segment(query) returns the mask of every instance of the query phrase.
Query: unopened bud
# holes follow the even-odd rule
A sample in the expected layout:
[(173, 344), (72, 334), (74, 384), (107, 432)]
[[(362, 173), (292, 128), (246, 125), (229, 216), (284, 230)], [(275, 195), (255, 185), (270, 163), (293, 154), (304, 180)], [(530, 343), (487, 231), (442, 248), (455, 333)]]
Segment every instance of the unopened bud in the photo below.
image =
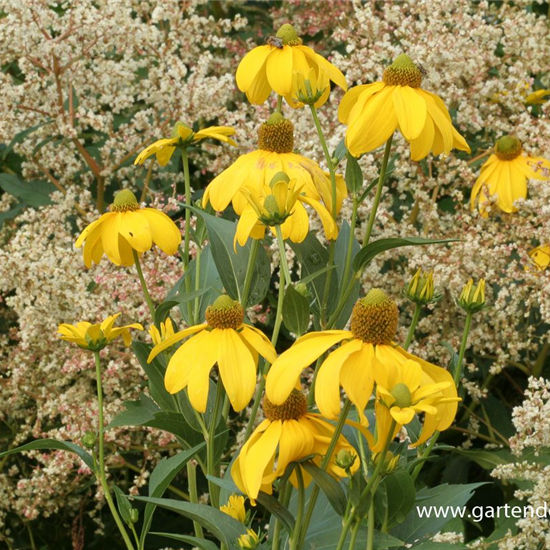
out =
[(88, 431), (82, 436), (81, 441), (84, 447), (88, 449), (93, 449), (95, 446), (97, 439), (95, 432), (89, 431)]
[(131, 523), (135, 524), (136, 523), (139, 521), (139, 510), (134, 508), (132, 508), (130, 512), (130, 519)]
[[(394, 471), (397, 467), (399, 460), (399, 455), (395, 455), (391, 452), (387, 451), (384, 458), (384, 462), (382, 468), (381, 474), (388, 474)], [(382, 458), (382, 453), (372, 453), (372, 460), (376, 467)]]
[(403, 292), (406, 297), (413, 302), (419, 305), (424, 305), (441, 300), (441, 295), (435, 292), (435, 289), (433, 279), (433, 271), (427, 272), (419, 268)]
[(480, 279), (477, 285), (474, 285), (473, 279), (470, 279), (463, 289), (457, 303), (462, 309), (468, 313), (474, 313), (484, 308), (485, 304), (485, 279)]
[(347, 471), (351, 469), (357, 457), (353, 452), (352, 454), (349, 450), (341, 449), (336, 456), (335, 461), (336, 465), (341, 468)]

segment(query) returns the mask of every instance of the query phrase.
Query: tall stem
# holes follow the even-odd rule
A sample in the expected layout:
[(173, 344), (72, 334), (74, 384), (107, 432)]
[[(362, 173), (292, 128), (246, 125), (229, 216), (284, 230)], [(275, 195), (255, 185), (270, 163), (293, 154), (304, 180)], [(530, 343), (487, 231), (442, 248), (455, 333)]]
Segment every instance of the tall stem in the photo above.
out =
[[(217, 422), (218, 417), (224, 401), (224, 388), (221, 379), (218, 379), (217, 386), (215, 403), (211, 418), (208, 432), (207, 447), (207, 474), (213, 476), (217, 476), (219, 472), (216, 467), (215, 448), (215, 441)], [(211, 505), (216, 508), (219, 508), (219, 494), (220, 490), (218, 486), (210, 480), (208, 481)]]
[(279, 95), (278, 94), (277, 102), (276, 106), (275, 111), (280, 113), (282, 112), (282, 108), (283, 96)]
[[(184, 246), (183, 262), (184, 266), (184, 273), (187, 273), (189, 262), (191, 228), (190, 224), (191, 216), (191, 212), (189, 208), (185, 208), (185, 223)], [(186, 148), (181, 149), (184, 178), (185, 202), (185, 206), (191, 206), (191, 193), (190, 178), (189, 161)], [(191, 279), (187, 276), (185, 279), (185, 289), (188, 294), (191, 292)], [(188, 300), (187, 305), (188, 317), (190, 321), (193, 319), (192, 310), (192, 303)]]
[[(194, 460), (188, 461), (186, 466), (188, 479), (189, 491), (190, 503), (198, 504), (197, 478), (196, 480), (196, 465)], [(204, 538), (204, 534), (203, 529), (201, 524), (195, 521), (194, 520), (193, 524), (196, 537), (200, 538)]]
[(468, 337), (470, 330), (472, 317), (472, 313), (468, 312), (466, 318), (462, 339), (462, 340), (454, 376), (455, 385), (458, 387), (460, 380), (462, 369), (462, 365), (466, 348), (467, 346)]
[(353, 200), (352, 211), (352, 215), (350, 225), (350, 232), (348, 241), (347, 246), (345, 263), (343, 276), (341, 281), (340, 296), (344, 291), (345, 285), (349, 277), (350, 272), (351, 268), (351, 263), (355, 233), (356, 223), (357, 219), (358, 201), (356, 196), (354, 194)]
[(153, 324), (155, 320), (155, 307), (151, 297), (149, 293), (143, 273), (140, 262), (139, 255), (136, 250), (132, 249), (133, 256), (136, 268), (141, 285), (144, 296), (149, 309)]
[(101, 373), (101, 366), (99, 352), (94, 352), (95, 360), (97, 388), (98, 410), (98, 443), (99, 467), (97, 472), (106, 500), (116, 524), (123, 538), (128, 550), (134, 550), (134, 547), (115, 506), (111, 496), (110, 489), (107, 482), (105, 474), (104, 441), (103, 399)]
[[(367, 539), (367, 543), (366, 550), (374, 550), (374, 546), (375, 518), (374, 506), (372, 503), (368, 514), (368, 524)], [(351, 550), (351, 545), (350, 548)]]
[[(344, 546), (349, 530), (354, 519), (353, 514), (349, 514), (345, 521), (343, 525), (337, 545), (336, 550), (342, 550)], [(352, 548), (350, 544), (350, 550)]]
[[(201, 249), (199, 245), (197, 248), (195, 270), (195, 289), (196, 293), (200, 288), (201, 266)], [(196, 296), (194, 300), (193, 315), (193, 319), (195, 325), (199, 323), (200, 296)]]
[[(285, 279), (287, 285), (291, 281), (289, 268), (286, 256), (285, 245), (280, 224), (275, 226), (280, 256), (280, 267), (284, 274)], [(284, 286), (283, 289), (279, 288), (279, 292), (284, 291)]]
[[(279, 487), (279, 501), (284, 508), (288, 508), (288, 505), (290, 501), (291, 493), (292, 489), (287, 480), (282, 487)], [(271, 550), (279, 550), (280, 544), (280, 540), (281, 524), (280, 520), (276, 517), (275, 524), (273, 534), (273, 539), (272, 546)]]
[(372, 230), (374, 223), (382, 192), (390, 153), (393, 135), (392, 134), (386, 143), (384, 155), (375, 197), (369, 218), (363, 242), (363, 246), (367, 245), (370, 239)]
[(290, 550), (297, 550), (302, 547), (299, 545), (301, 538), (301, 532), (305, 501), (305, 491), (302, 471), (300, 465), (296, 465), (295, 470), (296, 476), (298, 483), (298, 501), (297, 516), (294, 529), (291, 540), (291, 545)]
[(243, 291), (241, 298), (241, 303), (242, 307), (246, 310), (248, 300), (255, 266), (257, 258), (259, 248), (260, 244), (260, 240), (256, 239), (253, 239), (252, 242), (247, 266), (247, 270), (245, 276)]
[(403, 347), (407, 351), (413, 339), (415, 330), (420, 316), (421, 310), (421, 306), (416, 303), (415, 306), (413, 316), (411, 323), (405, 343)]

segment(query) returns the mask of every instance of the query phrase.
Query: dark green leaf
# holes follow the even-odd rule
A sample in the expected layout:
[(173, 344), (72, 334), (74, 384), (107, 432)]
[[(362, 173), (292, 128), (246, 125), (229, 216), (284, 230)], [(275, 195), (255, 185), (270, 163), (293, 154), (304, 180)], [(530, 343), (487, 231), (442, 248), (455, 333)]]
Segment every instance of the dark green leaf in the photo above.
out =
[(4, 161), (15, 145), (22, 142), (25, 138), (33, 132), (40, 128), (53, 122), (51, 119), (46, 121), (42, 122), (24, 130), (16, 134), (6, 148), (4, 150), (3, 157)]
[(60, 441), (53, 439), (41, 439), (4, 452), (0, 454), (0, 458), (25, 451), (38, 450), (61, 450), (71, 452), (77, 454), (88, 467), (94, 472), (94, 464), (92, 456), (86, 451), (84, 449), (73, 443)]
[(370, 243), (361, 249), (354, 259), (353, 266), (354, 271), (357, 272), (363, 269), (368, 264), (378, 255), (386, 251), (391, 249), (409, 246), (421, 246), (433, 244), (444, 244), (453, 242), (457, 242), (457, 239), (428, 239), (417, 237), (410, 237), (408, 238), (386, 238), (377, 240)]
[(496, 450), (494, 451), (478, 449), (467, 449), (455, 448), (454, 451), (458, 454), (466, 457), (473, 461), (483, 468), (485, 469), (492, 470), (499, 465), (508, 463), (512, 461), (512, 457), (510, 452), (506, 450), (508, 457), (503, 456), (502, 450)]
[(246, 533), (246, 527), (235, 519), (215, 508), (206, 505), (196, 504), (170, 499), (146, 497), (134, 497), (136, 500), (152, 504), (178, 513), (200, 524), (229, 548), (235, 549), (237, 540), (241, 535)]
[(6, 192), (18, 198), (30, 206), (37, 207), (52, 204), (49, 195), (57, 189), (50, 182), (35, 180), (28, 181), (23, 179), (19, 176), (14, 174), (8, 174), (2, 173), (0, 176), (0, 187)]
[(347, 152), (346, 156), (347, 160), (345, 174), (345, 180), (347, 187), (349, 191), (352, 195), (357, 195), (361, 189), (363, 185), (363, 175), (357, 159)]
[(334, 477), (311, 462), (304, 462), (300, 464), (312, 477), (314, 481), (325, 495), (336, 513), (342, 517), (344, 516), (347, 504), (347, 500), (341, 485)]
[(403, 470), (398, 470), (383, 479), (375, 495), (375, 503), (376, 515), (382, 523), (384, 532), (394, 525), (403, 521), (415, 503), (415, 487), (413, 479), (407, 471)]
[(156, 308), (155, 312), (155, 316), (154, 322), (157, 327), (159, 327), (161, 322), (165, 321), (167, 316), (168, 316), (171, 309), (179, 304), (179, 302), (174, 300), (165, 300)]
[(308, 299), (294, 289), (293, 284), (289, 284), (285, 292), (283, 303), (283, 321), (286, 328), (290, 331), (300, 336), (306, 332), (310, 321), (309, 304)]
[(115, 494), (118, 509), (120, 514), (122, 518), (128, 525), (132, 524), (131, 517), (131, 513), (132, 507), (127, 497), (120, 488), (113, 484), (113, 490)]
[(256, 500), (267, 510), (281, 522), (281, 524), (290, 535), (294, 531), (295, 520), (291, 513), (273, 496), (263, 492), (260, 492)]
[(159, 407), (148, 397), (142, 393), (137, 401), (127, 401), (123, 403), (126, 409), (115, 416), (115, 417), (105, 429), (110, 429), (115, 427), (138, 426), (143, 425), (154, 418), (154, 414), (160, 411)]
[(333, 153), (332, 158), (338, 163), (345, 157), (348, 151), (345, 145), (345, 139), (342, 139), (338, 144), (336, 148)]
[(213, 542), (206, 539), (194, 537), (194, 536), (181, 535), (177, 534), (166, 533), (152, 532), (151, 534), (153, 535), (167, 538), (190, 544), (194, 547), (198, 548), (201, 550), (219, 550), (218, 546)]

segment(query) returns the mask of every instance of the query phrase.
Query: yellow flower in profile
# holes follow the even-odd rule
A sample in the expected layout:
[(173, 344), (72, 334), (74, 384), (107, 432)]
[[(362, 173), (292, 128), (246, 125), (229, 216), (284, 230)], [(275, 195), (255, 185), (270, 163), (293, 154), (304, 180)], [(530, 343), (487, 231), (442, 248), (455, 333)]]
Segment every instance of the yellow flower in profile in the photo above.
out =
[(398, 128), (410, 145), (412, 160), (418, 161), (424, 158), (431, 152), (436, 155), (443, 153), (448, 155), (453, 148), (470, 152), (470, 148), (464, 139), (453, 126), (449, 113), (442, 100), (437, 96), (420, 88), (423, 73), (412, 61), (409, 56), (402, 54), (397, 57), (391, 66), (385, 69), (382, 81), (354, 87), (346, 93), (340, 104), (338, 114), (340, 122), (348, 126), (345, 141), (347, 148), (353, 156), (358, 157), (383, 145)]
[(248, 529), (246, 534), (240, 536), (237, 541), (240, 549), (243, 550), (255, 550), (259, 547), (260, 543), (260, 539), (258, 534), (254, 531), (252, 529)]
[(263, 186), (260, 190), (250, 187), (244, 187), (240, 189), (250, 204), (242, 211), (236, 230), (235, 241), (244, 246), (249, 237), (261, 239), (265, 236), (265, 227), (274, 227), (280, 224), (283, 239), (289, 239), (293, 242), (301, 242), (306, 238), (309, 228), (309, 219), (308, 214), (303, 204), (309, 205), (319, 214), (327, 239), (334, 240), (338, 237), (338, 229), (334, 220), (328, 211), (319, 201), (312, 199), (301, 193), (301, 188), (297, 187), (296, 180), (290, 180), (287, 175), (281, 172), (274, 176), (270, 186)]
[(151, 326), (148, 332), (151, 337), (152, 341), (155, 346), (159, 344), (168, 338), (174, 335), (174, 328), (171, 319), (168, 317), (165, 322), (160, 322), (160, 330), (154, 325)]
[[(418, 413), (425, 413), (422, 437), (411, 446), (416, 447), (433, 435), (437, 428), (440, 411), (440, 407), (460, 401), (459, 397), (446, 397), (443, 391), (454, 387), (454, 382), (450, 380), (436, 383), (424, 372), (420, 364), (414, 360), (408, 359), (402, 362), (375, 363), (374, 372), (377, 399), (375, 405), (377, 441), (372, 449), (375, 453), (382, 451), (388, 439), (393, 439), (403, 426), (409, 424)], [(392, 421), (396, 421), (391, 435)]]
[(220, 507), (220, 510), (226, 514), (232, 517), (238, 521), (244, 524), (246, 518), (245, 501), (244, 497), (240, 495), (231, 495), (228, 500), (227, 504)]
[(544, 158), (527, 156), (522, 154), (522, 144), (518, 138), (508, 135), (500, 138), (495, 144), (495, 151), (483, 165), (472, 190), (471, 201), (471, 210), (475, 209), (476, 203), (481, 213), (486, 217), (487, 213), (485, 204), (490, 196), (496, 195), (496, 205), (503, 211), (509, 213), (517, 212), (517, 207), (513, 204), (519, 199), (525, 199), (527, 195), (527, 184), (529, 179), (535, 179), (542, 180), (550, 178), (550, 162)]
[(474, 313), (484, 308), (485, 304), (485, 281), (482, 277), (479, 281), (477, 285), (474, 285), (473, 279), (469, 279), (468, 283), (463, 288), (457, 302), (460, 307), (467, 312)]
[(195, 142), (210, 138), (236, 146), (236, 144), (229, 136), (234, 135), (236, 131), (232, 128), (223, 126), (208, 127), (197, 132), (193, 132), (193, 130), (183, 123), (178, 121), (174, 126), (172, 132), (172, 137), (159, 140), (155, 142), (142, 151), (137, 157), (133, 163), (137, 165), (141, 164), (151, 155), (156, 154), (157, 160), (162, 167), (168, 163), (177, 147), (186, 147)]
[[(367, 295), (356, 303), (352, 313), (350, 330), (330, 330), (309, 333), (301, 337), (273, 363), (266, 380), (266, 395), (271, 402), (277, 404), (283, 403), (299, 380), (302, 371), (333, 346), (342, 342), (341, 346), (329, 353), (319, 369), (315, 385), (315, 400), (322, 415), (329, 419), (337, 419), (341, 409), (340, 386), (355, 406), (362, 425), (368, 426), (364, 411), (373, 391), (375, 369), (376, 365), (401, 364), (411, 359), (420, 365), (426, 379), (431, 379), (433, 383), (451, 383), (442, 390), (445, 398), (456, 398), (457, 394), (451, 373), (410, 354), (392, 341), (397, 332), (398, 312), (395, 302), (379, 289), (371, 289)], [(456, 414), (457, 406), (455, 402), (448, 402), (439, 409), (435, 428), (442, 431), (450, 426)], [(429, 438), (423, 432), (421, 442)]]
[[(287, 467), (291, 462), (313, 455), (312, 461), (319, 464), (326, 453), (335, 430), (334, 426), (319, 415), (307, 412), (307, 400), (302, 392), (294, 388), (280, 405), (273, 405), (265, 395), (263, 402), (265, 420), (259, 425), (242, 448), (231, 469), (232, 478), (239, 489), (249, 496), (253, 505), (261, 490), (271, 495), (273, 481), (284, 474)], [(361, 466), (356, 451), (341, 434), (329, 463), (328, 472), (337, 477), (347, 477), (346, 471), (337, 465), (334, 459), (340, 451), (345, 450), (357, 458), (350, 467), (352, 474)], [(305, 485), (309, 484), (311, 478), (307, 472), (302, 469)], [(297, 484), (296, 472), (291, 472), (290, 481), (296, 488)]]
[(537, 270), (540, 271), (547, 269), (550, 264), (550, 245), (542, 245), (532, 250), (528, 253), (532, 262)]
[(260, 355), (271, 363), (276, 359), (276, 351), (265, 335), (255, 327), (243, 324), (244, 311), (241, 305), (226, 295), (221, 295), (206, 310), (206, 323), (190, 327), (173, 335), (154, 347), (149, 356), (148, 362), (152, 361), (157, 355), (188, 336), (194, 336), (182, 344), (170, 359), (165, 375), (165, 387), (169, 393), (174, 394), (187, 387), (191, 405), (199, 412), (206, 412), (210, 372), (216, 362), (218, 366), (221, 380), (235, 411), (240, 411), (248, 404), (255, 390), (257, 374), (258, 356)]
[[(255, 188), (259, 194), (264, 186), (269, 186), (275, 173), (285, 172), (291, 180), (295, 180), (307, 197), (323, 202), (327, 209), (332, 213), (332, 194), (330, 176), (315, 162), (303, 156), (292, 152), (294, 147), (293, 124), (276, 111), (259, 128), (259, 150), (240, 156), (232, 165), (216, 177), (206, 188), (203, 200), (204, 207), (210, 202), (216, 211), (223, 211), (231, 202), (237, 214), (241, 215), (248, 203), (245, 197), (240, 191), (243, 187)], [(336, 179), (337, 189), (337, 211), (341, 209), (342, 201), (348, 194), (343, 176), (337, 175)]]
[(175, 254), (181, 242), (181, 234), (174, 222), (162, 211), (152, 208), (141, 208), (134, 194), (126, 189), (118, 192), (111, 207), (111, 212), (106, 213), (86, 227), (79, 236), (75, 244), (78, 249), (84, 244), (83, 256), (86, 267), (91, 267), (92, 261), (98, 265), (104, 253), (108, 259), (117, 266), (130, 266), (134, 264), (133, 250), (140, 254), (150, 249), (154, 243), (164, 252), (169, 255)]
[(142, 324), (137, 323), (113, 328), (114, 322), (121, 315), (118, 313), (97, 324), (92, 324), (88, 322), (79, 322), (74, 325), (64, 323), (59, 325), (58, 330), (61, 339), (70, 342), (77, 344), (79, 347), (93, 351), (98, 351), (106, 347), (108, 343), (120, 336), (122, 337), (125, 345), (129, 346), (132, 340), (130, 333), (130, 329), (143, 330)]
[(316, 72), (312, 67), (307, 73), (299, 72), (294, 72), (293, 77), (293, 81), (291, 97), (297, 107), (302, 107), (304, 104), (313, 105), (317, 108), (324, 104), (330, 92), (330, 86), (328, 77), (323, 70)]
[(526, 100), (525, 98), (525, 103), (529, 105), (542, 105), (546, 101), (550, 99), (550, 90), (546, 89), (539, 89), (527, 95)]
[[(293, 73), (298, 72), (307, 75), (311, 69), (318, 75), (322, 70), (329, 79), (345, 91), (348, 87), (345, 78), (341, 71), (320, 55), (310, 48), (302, 45), (302, 41), (298, 36), (291, 24), (283, 24), (275, 36), (271, 38), (268, 44), (257, 47), (247, 53), (240, 63), (236, 73), (236, 81), (239, 89), (246, 94), (249, 101), (254, 104), (263, 104), (273, 91), (286, 99), (290, 106), (295, 108), (299, 105), (293, 100)], [(330, 90), (329, 85), (317, 106), (322, 105), (328, 97)]]

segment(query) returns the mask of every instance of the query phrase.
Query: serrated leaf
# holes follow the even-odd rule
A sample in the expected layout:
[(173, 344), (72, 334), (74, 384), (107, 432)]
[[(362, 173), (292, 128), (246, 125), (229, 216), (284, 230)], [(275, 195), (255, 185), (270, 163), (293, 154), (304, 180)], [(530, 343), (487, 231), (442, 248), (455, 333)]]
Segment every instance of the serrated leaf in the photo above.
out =
[(53, 439), (40, 439), (13, 449), (0, 453), (0, 458), (22, 452), (34, 450), (61, 450), (77, 454), (88, 467), (94, 472), (94, 464), (92, 456), (85, 450), (79, 446), (73, 443), (60, 441)]
[(300, 336), (306, 332), (310, 321), (309, 302), (307, 298), (294, 289), (293, 284), (289, 284), (285, 292), (283, 302), (283, 323), (288, 330)]
[(367, 265), (378, 255), (388, 250), (410, 246), (422, 246), (434, 244), (445, 244), (458, 241), (458, 239), (429, 239), (417, 237), (411, 237), (407, 238), (386, 238), (377, 240), (370, 243), (361, 249), (354, 259), (353, 268), (355, 272), (361, 271)]
[(332, 476), (311, 462), (302, 462), (301, 465), (311, 477), (325, 495), (336, 513), (343, 518), (347, 505), (347, 498), (339, 482)]
[(135, 500), (156, 505), (165, 509), (173, 511), (186, 517), (200, 524), (221, 542), (231, 549), (235, 549), (237, 540), (241, 535), (246, 533), (246, 527), (235, 519), (217, 509), (210, 506), (169, 499), (136, 496)]

